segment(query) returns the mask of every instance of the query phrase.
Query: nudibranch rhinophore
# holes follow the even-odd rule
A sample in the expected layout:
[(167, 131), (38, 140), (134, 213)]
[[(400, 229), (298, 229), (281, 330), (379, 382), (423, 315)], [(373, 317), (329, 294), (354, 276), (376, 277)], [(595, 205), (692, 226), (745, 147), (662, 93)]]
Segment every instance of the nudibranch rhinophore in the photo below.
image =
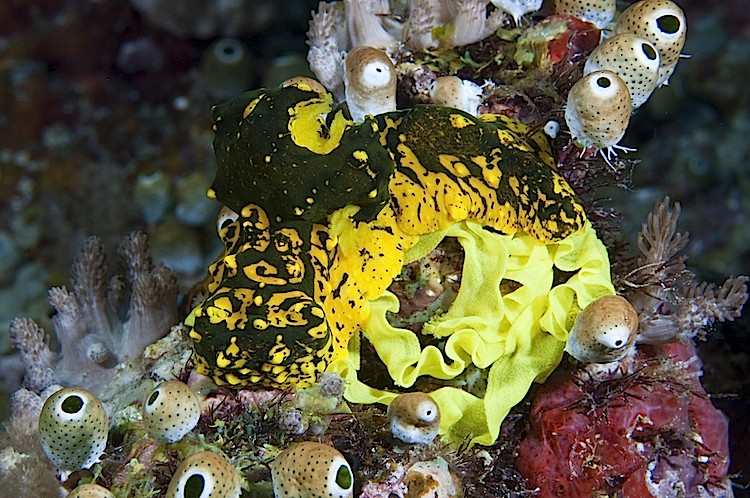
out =
[[(478, 118), (456, 109), (428, 104), (367, 117), (356, 124), (334, 107), (332, 96), (302, 81), (285, 86), (245, 93), (213, 110), (218, 172), (208, 195), (229, 207), (217, 228), (226, 249), (209, 269), (208, 296), (186, 319), (194, 345), (197, 370), (221, 384), (239, 387), (255, 384), (281, 388), (310, 386), (323, 371), (335, 371), (347, 381), (346, 399), (357, 402), (387, 402), (396, 395), (367, 386), (358, 380), (360, 338), (370, 340), (396, 385), (409, 388), (420, 375), (452, 380), (471, 365), (490, 371), (486, 397), (447, 386), (431, 393), (438, 404), (464, 408), (448, 410), (440, 429), (454, 441), (473, 434), (475, 442), (491, 443), (506, 412), (524, 396), (533, 381), (543, 379), (561, 359), (567, 332), (577, 311), (598, 296), (613, 293), (606, 254), (572, 188), (556, 170), (546, 136), (504, 116), (485, 115)], [(448, 310), (425, 325), (425, 333), (444, 339), (444, 351), (434, 346), (421, 347), (414, 332), (391, 327), (384, 316), (394, 308), (395, 297), (387, 289), (404, 265), (430, 253), (446, 237), (457, 237), (466, 254), (460, 292)], [(511, 291), (503, 295), (500, 283), (512, 280)]]

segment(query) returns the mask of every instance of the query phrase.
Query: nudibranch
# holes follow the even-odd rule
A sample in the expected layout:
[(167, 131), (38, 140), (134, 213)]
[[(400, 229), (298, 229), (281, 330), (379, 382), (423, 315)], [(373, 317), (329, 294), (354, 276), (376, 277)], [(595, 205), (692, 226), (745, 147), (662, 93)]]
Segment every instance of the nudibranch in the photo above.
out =
[(218, 231), (227, 249), (210, 268), (209, 299), (194, 310), (189, 320), (200, 372), (211, 373), (218, 383), (233, 385), (260, 383), (275, 386), (310, 384), (332, 359), (331, 333), (321, 303), (331, 289), (328, 274), (330, 248), (335, 245), (325, 224), (330, 213), (351, 203), (360, 207), (357, 219), (371, 220), (389, 200), (388, 180), (393, 169), (392, 159), (379, 143), (376, 123), (370, 118), (355, 128), (340, 110), (332, 114), (332, 95), (319, 93), (304, 81), (271, 91), (263, 90), (247, 93), (214, 109), (215, 148), (218, 172), (208, 195), (228, 206)]
[(585, 222), (585, 213), (572, 189), (554, 167), (547, 140), (538, 134), (525, 138), (514, 130), (521, 125), (504, 116), (489, 114), (477, 118), (453, 108), (422, 105), (401, 113), (390, 113), (377, 116), (383, 135), (383, 144), (391, 153), (396, 161), (396, 169), (390, 181), (391, 203), (401, 229), (409, 235), (420, 235), (432, 233), (464, 220), (476, 220), (502, 233), (526, 232), (541, 241), (559, 240), (579, 230)]
[[(196, 368), (222, 386), (262, 385), (282, 388), (311, 386), (323, 371), (334, 371), (346, 380), (348, 401), (386, 403), (396, 395), (367, 386), (357, 379), (360, 340), (369, 339), (396, 385), (409, 388), (420, 375), (452, 380), (469, 365), (490, 370), (485, 398), (449, 386), (430, 393), (439, 406), (463, 406), (445, 413), (440, 430), (455, 441), (472, 434), (476, 442), (492, 442), (507, 411), (522, 398), (533, 381), (543, 379), (561, 359), (567, 332), (579, 307), (600, 296), (613, 293), (606, 254), (572, 188), (557, 171), (546, 136), (504, 116), (488, 114), (478, 118), (457, 109), (428, 104), (366, 117), (356, 124), (334, 105), (332, 96), (303, 82), (245, 93), (213, 110), (218, 172), (208, 194), (227, 206), (217, 227), (226, 249), (209, 269), (208, 296), (186, 319), (194, 344)], [(445, 352), (431, 345), (422, 349), (414, 332), (391, 327), (384, 316), (393, 309), (395, 297), (387, 289), (406, 263), (420, 259), (434, 249), (444, 237), (457, 237), (466, 253), (460, 292), (448, 311), (425, 326), (425, 332), (445, 341)], [(504, 280), (514, 282), (506, 296), (500, 291)]]

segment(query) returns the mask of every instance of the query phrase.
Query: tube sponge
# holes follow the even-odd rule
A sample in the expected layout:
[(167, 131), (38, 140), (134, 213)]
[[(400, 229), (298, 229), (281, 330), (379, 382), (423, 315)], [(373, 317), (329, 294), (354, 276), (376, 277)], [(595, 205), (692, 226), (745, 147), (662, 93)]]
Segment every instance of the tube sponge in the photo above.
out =
[(67, 495), (67, 498), (114, 498), (114, 496), (108, 489), (93, 483), (83, 484), (77, 487)]
[[(473, 443), (491, 445), (498, 436), (501, 423), (511, 408), (523, 399), (533, 382), (542, 382), (560, 362), (568, 333), (578, 312), (590, 302), (601, 296), (615, 293), (609, 277), (609, 263), (606, 251), (589, 222), (581, 231), (556, 242), (544, 243), (524, 233), (504, 235), (485, 229), (479, 223), (463, 220), (436, 234), (420, 237), (405, 254), (406, 262), (418, 259), (429, 253), (444, 237), (456, 237), (465, 251), (461, 288), (449, 310), (425, 324), (423, 332), (444, 340), (445, 347), (421, 346), (418, 338), (412, 331), (391, 326), (386, 318), (387, 312), (397, 312), (399, 304), (396, 296), (387, 290), (369, 301), (369, 318), (364, 325), (364, 337), (371, 342), (396, 385), (403, 388), (410, 387), (423, 375), (443, 380), (446, 385), (430, 393), (439, 406), (441, 414), (440, 435), (452, 443), (459, 443), (469, 435)], [(331, 367), (347, 380), (347, 400), (360, 403), (389, 402), (398, 394), (366, 385), (357, 378), (360, 358), (358, 341), (352, 340), (348, 356)], [(482, 397), (451, 385), (468, 369), (475, 367), (487, 372), (487, 388)], [(511, 280), (521, 285), (511, 292), (502, 295), (499, 284), (504, 280)], [(570, 275), (566, 281), (557, 284), (555, 273)], [(370, 239), (374, 247), (382, 242)]]

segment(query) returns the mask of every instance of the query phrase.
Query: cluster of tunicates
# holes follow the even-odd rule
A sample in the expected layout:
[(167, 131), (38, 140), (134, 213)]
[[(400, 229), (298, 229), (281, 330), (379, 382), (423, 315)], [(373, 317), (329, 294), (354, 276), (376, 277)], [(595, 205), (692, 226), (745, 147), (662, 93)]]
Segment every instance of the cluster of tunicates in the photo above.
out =
[[(575, 142), (583, 148), (591, 147), (609, 152), (617, 147), (627, 128), (632, 111), (642, 105), (656, 88), (667, 83), (679, 59), (686, 35), (686, 21), (683, 11), (674, 3), (669, 0), (640, 0), (621, 13), (613, 29), (613, 35), (605, 39), (591, 54), (584, 67), (584, 75), (572, 88), (568, 97), (565, 113), (565, 118)], [(592, 12), (595, 3), (566, 0), (558, 3), (563, 13), (578, 14), (600, 26), (605, 25), (607, 16), (598, 11)], [(611, 8), (608, 2), (605, 11)], [(605, 2), (600, 3), (603, 10)]]

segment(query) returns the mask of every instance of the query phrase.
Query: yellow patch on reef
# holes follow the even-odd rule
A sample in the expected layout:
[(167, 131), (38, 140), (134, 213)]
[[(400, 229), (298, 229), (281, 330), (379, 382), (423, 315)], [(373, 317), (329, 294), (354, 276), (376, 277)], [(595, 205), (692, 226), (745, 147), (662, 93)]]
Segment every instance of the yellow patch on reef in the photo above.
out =
[(338, 111), (330, 122), (326, 134), (322, 131), (327, 128), (325, 120), (332, 107), (333, 99), (331, 94), (323, 94), (318, 98), (314, 98), (301, 102), (289, 109), (289, 121), (288, 126), (293, 142), (300, 147), (304, 147), (317, 154), (326, 155), (339, 146), (344, 132), (354, 123), (344, 117), (343, 112)]

